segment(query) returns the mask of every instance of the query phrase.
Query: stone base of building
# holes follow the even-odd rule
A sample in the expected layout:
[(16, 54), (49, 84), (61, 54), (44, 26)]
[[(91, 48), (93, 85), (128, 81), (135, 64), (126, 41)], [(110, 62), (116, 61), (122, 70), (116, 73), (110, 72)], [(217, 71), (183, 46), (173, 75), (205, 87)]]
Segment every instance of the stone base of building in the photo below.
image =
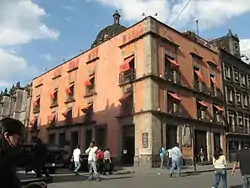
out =
[(135, 167), (139, 167), (152, 168), (154, 165), (153, 159), (152, 155), (142, 155), (138, 156), (135, 156), (134, 159), (134, 165)]

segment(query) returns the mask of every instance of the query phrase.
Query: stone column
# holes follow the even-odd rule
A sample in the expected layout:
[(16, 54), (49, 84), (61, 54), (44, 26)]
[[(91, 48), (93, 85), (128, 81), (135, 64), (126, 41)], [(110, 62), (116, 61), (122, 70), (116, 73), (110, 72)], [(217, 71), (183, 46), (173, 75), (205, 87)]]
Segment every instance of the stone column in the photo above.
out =
[(207, 155), (208, 161), (211, 161), (212, 159), (212, 152), (214, 147), (213, 138), (213, 132), (212, 134), (211, 129), (208, 133), (207, 131), (207, 139), (206, 137), (207, 145)]

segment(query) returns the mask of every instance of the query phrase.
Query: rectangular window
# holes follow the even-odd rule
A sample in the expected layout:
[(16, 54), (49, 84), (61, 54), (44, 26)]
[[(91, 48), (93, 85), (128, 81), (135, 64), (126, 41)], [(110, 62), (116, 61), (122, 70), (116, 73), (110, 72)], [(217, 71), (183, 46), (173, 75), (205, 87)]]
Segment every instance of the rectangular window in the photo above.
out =
[(243, 94), (243, 103), (244, 107), (248, 107), (248, 95), (247, 94)]
[(229, 111), (228, 114), (228, 122), (230, 127), (234, 127), (235, 125), (235, 113), (231, 111)]
[(241, 85), (244, 86), (246, 85), (246, 75), (242, 73), (241, 72), (240, 77)]
[(197, 119), (200, 120), (205, 120), (206, 118), (206, 112), (208, 107), (207, 103), (206, 103), (202, 101), (198, 101), (196, 102), (197, 104)]
[(234, 67), (233, 73), (234, 77), (234, 81), (237, 82), (239, 82), (239, 73), (237, 69), (235, 68)]
[(226, 92), (227, 96), (227, 102), (232, 103), (233, 101), (233, 91), (230, 87), (226, 87), (226, 90), (227, 94)]
[(75, 88), (75, 85), (73, 84), (69, 86), (71, 87), (68, 88), (68, 100), (70, 100), (74, 99), (74, 94), (75, 90), (74, 92)]
[(249, 128), (249, 115), (244, 115), (244, 125), (248, 130)]
[(238, 125), (238, 126), (243, 127), (243, 117), (241, 113), (237, 113)]
[(168, 92), (167, 95), (167, 103), (168, 101), (167, 105), (168, 113), (173, 114), (177, 114), (179, 111), (179, 104), (181, 100), (177, 94), (172, 92)]
[(224, 74), (225, 78), (230, 79), (231, 77), (231, 73), (230, 66), (225, 64), (224, 65)]
[(238, 91), (237, 90), (235, 94), (236, 100), (236, 102), (238, 106), (241, 106), (241, 93)]
[(53, 105), (57, 105), (58, 103), (58, 90), (55, 90), (53, 94), (52, 92), (52, 96), (50, 97), (52, 97), (51, 102), (52, 107)]

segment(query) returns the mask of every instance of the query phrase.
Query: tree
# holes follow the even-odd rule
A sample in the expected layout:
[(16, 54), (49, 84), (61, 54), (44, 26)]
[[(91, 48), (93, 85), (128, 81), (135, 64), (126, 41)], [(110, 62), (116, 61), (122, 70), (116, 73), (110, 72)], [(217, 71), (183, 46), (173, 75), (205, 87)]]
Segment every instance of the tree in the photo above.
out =
[(6, 87), (3, 94), (6, 95), (8, 94), (8, 89)]

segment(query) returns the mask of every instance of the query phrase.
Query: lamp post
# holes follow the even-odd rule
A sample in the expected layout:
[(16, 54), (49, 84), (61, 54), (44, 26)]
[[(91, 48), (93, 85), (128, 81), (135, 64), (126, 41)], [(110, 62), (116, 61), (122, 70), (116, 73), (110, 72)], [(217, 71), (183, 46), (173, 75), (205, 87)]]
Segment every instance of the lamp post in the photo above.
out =
[(190, 134), (192, 145), (192, 159), (194, 171), (196, 171), (196, 160), (195, 153), (194, 144), (195, 146), (194, 139), (194, 135), (195, 137), (194, 132), (194, 126), (191, 126), (189, 127), (190, 129), (191, 134)]

